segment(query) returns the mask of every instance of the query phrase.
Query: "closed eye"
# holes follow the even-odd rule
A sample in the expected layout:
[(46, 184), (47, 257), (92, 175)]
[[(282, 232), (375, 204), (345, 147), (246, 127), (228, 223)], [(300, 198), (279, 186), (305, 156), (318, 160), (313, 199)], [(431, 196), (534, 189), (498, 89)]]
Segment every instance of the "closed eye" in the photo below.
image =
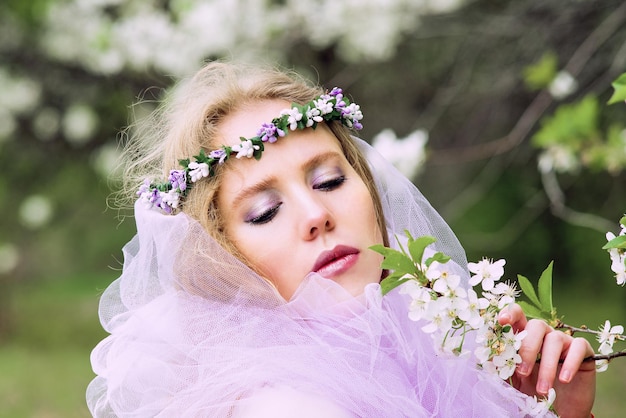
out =
[(281, 202), (265, 211), (259, 215), (248, 219), (247, 218), (245, 222), (255, 225), (260, 225), (265, 224), (273, 220), (282, 204)]
[(336, 189), (340, 187), (347, 179), (344, 175), (338, 177), (312, 185), (314, 190), (331, 191)]

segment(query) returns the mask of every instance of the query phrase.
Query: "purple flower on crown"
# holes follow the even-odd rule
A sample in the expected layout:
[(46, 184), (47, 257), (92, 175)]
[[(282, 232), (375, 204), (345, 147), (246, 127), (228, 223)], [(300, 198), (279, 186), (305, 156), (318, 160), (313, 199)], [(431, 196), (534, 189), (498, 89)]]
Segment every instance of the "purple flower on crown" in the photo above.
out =
[(162, 208), (168, 205), (163, 205), (162, 199), (161, 197), (161, 193), (157, 188), (153, 188), (148, 191), (150, 192), (145, 196), (145, 197), (148, 202), (154, 206)]
[(213, 159), (219, 159), (218, 163), (222, 165), (227, 157), (226, 151), (223, 149), (216, 149), (218, 150), (214, 150), (209, 153), (209, 157)]
[(350, 105), (344, 108), (341, 112), (346, 121), (348, 126), (358, 130), (362, 129), (362, 125), (359, 121), (364, 117), (360, 109), (360, 106), (352, 102)]
[(162, 201), (161, 208), (167, 212), (167, 213), (171, 213), (171, 208), (177, 208), (180, 202), (180, 196), (178, 192), (174, 189), (167, 192), (163, 192), (160, 194)]
[(171, 170), (168, 180), (174, 190), (178, 189), (182, 192), (186, 190), (187, 184), (187, 178), (185, 170)]
[(258, 131), (256, 135), (264, 142), (273, 143), (277, 141), (278, 137), (285, 137), (285, 132), (277, 127), (274, 123), (264, 123)]
[(162, 201), (157, 207), (161, 208), (165, 213), (170, 214), (172, 213), (172, 207), (169, 206), (169, 205)]
[(150, 181), (151, 180), (145, 179), (144, 182), (139, 188), (137, 192), (137, 195), (141, 197), (146, 197), (151, 192)]
[(342, 89), (338, 87), (334, 87), (329, 94), (331, 96), (340, 96), (339, 101), (343, 96), (342, 92), (343, 93)]
[(180, 160), (184, 170), (171, 170), (166, 183), (153, 183), (147, 180), (140, 186), (138, 191), (139, 201), (150, 207), (158, 207), (164, 212), (169, 214), (183, 202), (190, 185), (189, 180), (193, 183), (211, 175), (215, 163), (223, 164), (234, 152), (237, 158), (260, 158), (262, 150), (263, 142), (275, 143), (279, 137), (286, 136), (290, 130), (303, 129), (325, 121), (338, 120), (348, 127), (359, 130), (363, 127), (360, 121), (363, 117), (359, 106), (345, 99), (341, 88), (335, 87), (329, 93), (321, 95), (304, 105), (294, 105), (289, 109), (284, 109), (272, 122), (263, 124), (257, 133), (256, 137), (248, 139), (241, 137), (241, 143), (230, 147), (225, 146), (209, 152), (208, 157), (202, 150), (196, 161)]

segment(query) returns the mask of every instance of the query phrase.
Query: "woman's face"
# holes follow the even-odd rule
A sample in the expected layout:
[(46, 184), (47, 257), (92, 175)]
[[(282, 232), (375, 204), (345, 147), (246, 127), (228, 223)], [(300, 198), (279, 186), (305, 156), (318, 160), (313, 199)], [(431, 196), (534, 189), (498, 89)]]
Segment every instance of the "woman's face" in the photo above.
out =
[[(338, 283), (353, 295), (361, 294), (366, 284), (380, 282), (382, 257), (367, 247), (383, 242), (371, 196), (364, 183), (346, 159), (336, 138), (323, 123), (316, 128), (293, 131), (273, 144), (267, 144), (261, 160), (249, 159), (231, 160), (225, 167), (217, 202), (223, 217), (227, 236), (258, 272), (271, 281), (285, 299), (289, 300), (308, 273), (315, 272)], [(238, 144), (240, 137), (253, 138), (261, 125), (277, 116), (290, 103), (282, 101), (263, 101), (250, 104), (227, 116), (220, 125), (217, 139), (228, 145)]]

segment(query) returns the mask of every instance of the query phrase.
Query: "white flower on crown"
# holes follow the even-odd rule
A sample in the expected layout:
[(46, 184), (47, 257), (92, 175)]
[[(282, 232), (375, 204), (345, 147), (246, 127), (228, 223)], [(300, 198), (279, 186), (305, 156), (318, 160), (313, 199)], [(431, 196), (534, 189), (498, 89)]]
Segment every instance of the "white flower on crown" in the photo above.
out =
[(195, 182), (201, 179), (209, 176), (209, 166), (205, 163), (191, 162), (188, 166), (190, 170), (189, 173), (192, 182)]
[(282, 116), (287, 115), (288, 117), (289, 129), (292, 130), (296, 130), (297, 128), (297, 123), (302, 119), (303, 115), (304, 114), (300, 113), (299, 109), (295, 107), (290, 108), (292, 109), (286, 109), (282, 111), (281, 111), (280, 115)]
[(180, 194), (174, 189), (171, 190), (167, 192), (161, 192), (160, 196), (163, 202), (173, 208), (177, 208), (179, 204), (180, 200)]
[(233, 151), (237, 152), (236, 158), (240, 159), (241, 157), (252, 158), (255, 151), (260, 149), (260, 145), (254, 145), (251, 140), (245, 140), (240, 143), (233, 146), (232, 149)]
[(316, 107), (320, 112), (322, 116), (323, 115), (328, 114), (333, 112), (333, 104), (328, 102), (327, 96), (318, 99), (313, 101)]
[(359, 121), (363, 119), (363, 115), (358, 104), (352, 103), (346, 107), (344, 112), (346, 112), (349, 116), (351, 120), (355, 121)]
[(307, 121), (306, 123), (306, 127), (311, 127), (315, 122), (319, 123), (323, 121), (323, 118), (322, 118), (320, 109), (316, 108), (308, 108), (306, 112), (306, 117)]

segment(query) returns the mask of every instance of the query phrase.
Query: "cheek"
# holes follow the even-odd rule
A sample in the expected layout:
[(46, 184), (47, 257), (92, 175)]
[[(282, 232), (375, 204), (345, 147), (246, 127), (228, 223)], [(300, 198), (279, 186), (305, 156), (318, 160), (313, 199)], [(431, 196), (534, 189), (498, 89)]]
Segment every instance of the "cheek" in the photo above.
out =
[(354, 206), (362, 208), (363, 216), (359, 220), (361, 227), (369, 226), (368, 233), (367, 235), (373, 239), (378, 245), (378, 243), (382, 244), (382, 233), (376, 212), (375, 206), (368, 188), (365, 184), (362, 184), (362, 188), (359, 192), (359, 198), (354, 200), (355, 204)]
[[(234, 228), (228, 235), (237, 249), (245, 258), (250, 268), (265, 278), (273, 282), (277, 280), (280, 273), (279, 266), (284, 265), (284, 261), (285, 254), (289, 254), (290, 250), (288, 244), (289, 237), (285, 235), (285, 230), (269, 232), (267, 226), (258, 228), (243, 224), (242, 226)], [(280, 237), (280, 239), (268, 239), (268, 236), (273, 237)]]

